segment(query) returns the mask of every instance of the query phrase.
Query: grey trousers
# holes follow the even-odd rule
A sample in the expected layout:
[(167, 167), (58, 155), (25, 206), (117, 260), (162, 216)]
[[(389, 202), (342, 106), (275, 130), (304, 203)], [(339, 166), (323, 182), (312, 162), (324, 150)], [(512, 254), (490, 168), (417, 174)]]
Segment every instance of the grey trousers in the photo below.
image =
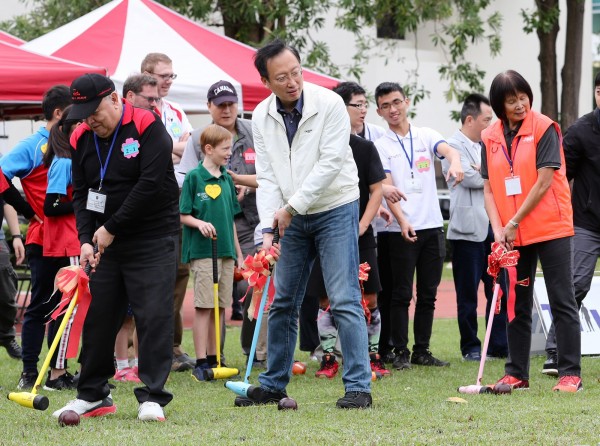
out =
[[(575, 226), (575, 234), (573, 238), (573, 274), (574, 296), (579, 309), (590, 288), (595, 269), (597, 260), (600, 256), (600, 233)], [(546, 352), (550, 355), (555, 353), (557, 348), (554, 323), (552, 323), (548, 333), (546, 344)]]
[(14, 325), (17, 312), (16, 298), (17, 288), (17, 277), (10, 261), (10, 251), (5, 240), (3, 238), (0, 242), (0, 343), (10, 342), (15, 336), (15, 330)]

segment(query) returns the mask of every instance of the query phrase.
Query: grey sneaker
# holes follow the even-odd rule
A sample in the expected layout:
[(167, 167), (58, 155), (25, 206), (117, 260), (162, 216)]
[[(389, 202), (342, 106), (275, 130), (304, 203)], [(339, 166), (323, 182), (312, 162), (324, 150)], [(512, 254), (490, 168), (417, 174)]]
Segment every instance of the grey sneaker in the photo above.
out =
[(10, 341), (6, 341), (1, 344), (6, 350), (9, 356), (14, 359), (22, 359), (22, 351), (21, 347), (13, 337)]
[(194, 368), (195, 362), (194, 360), (194, 366), (189, 363), (185, 361), (180, 361), (181, 356), (176, 358), (174, 356), (172, 363), (171, 371), (174, 372), (181, 372), (191, 370)]

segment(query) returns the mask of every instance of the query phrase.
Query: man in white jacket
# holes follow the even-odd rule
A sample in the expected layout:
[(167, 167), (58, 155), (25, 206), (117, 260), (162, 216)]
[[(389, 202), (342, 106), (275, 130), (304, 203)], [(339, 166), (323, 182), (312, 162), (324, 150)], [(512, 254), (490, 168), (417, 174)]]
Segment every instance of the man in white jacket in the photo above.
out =
[(263, 247), (268, 250), (272, 244), (274, 227), (279, 229), (281, 254), (276, 269), (275, 280), (276, 296), (269, 312), (267, 370), (259, 376), (260, 387), (252, 388), (247, 397), (236, 397), (236, 406), (276, 403), (286, 396), (286, 387), (290, 379), (298, 328), (298, 314), (314, 258), (319, 256), (334, 318), (338, 327), (344, 361), (343, 381), (346, 395), (337, 401), (337, 408), (366, 408), (372, 405), (370, 390), (371, 372), (368, 353), (367, 334), (358, 279), (359, 264), (358, 245), (358, 202), (359, 194), (357, 170), (349, 144), (350, 124), (346, 108), (340, 96), (327, 89), (303, 82), (301, 63), (298, 51), (278, 39), (257, 50), (255, 64), (263, 84), (274, 93), (258, 105), (253, 114), (253, 133), (256, 153), (257, 191), (257, 205), (263, 233)]

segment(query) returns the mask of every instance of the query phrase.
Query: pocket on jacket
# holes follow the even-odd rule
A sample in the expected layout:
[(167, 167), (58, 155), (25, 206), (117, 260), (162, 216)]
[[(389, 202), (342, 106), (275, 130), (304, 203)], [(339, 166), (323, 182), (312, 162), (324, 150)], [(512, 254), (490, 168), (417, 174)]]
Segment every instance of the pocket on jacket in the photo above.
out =
[(453, 213), (451, 218), (452, 224), (452, 231), (463, 234), (473, 234), (475, 231), (475, 220), (474, 211), (472, 206), (457, 206), (453, 209)]

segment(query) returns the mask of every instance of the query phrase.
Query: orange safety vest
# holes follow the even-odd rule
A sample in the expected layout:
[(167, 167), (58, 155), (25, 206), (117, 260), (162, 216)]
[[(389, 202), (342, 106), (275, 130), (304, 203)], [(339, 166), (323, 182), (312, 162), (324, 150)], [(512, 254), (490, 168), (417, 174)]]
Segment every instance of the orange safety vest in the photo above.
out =
[(567, 179), (564, 155), (562, 145), (562, 137), (559, 126), (549, 118), (532, 110), (527, 115), (513, 141), (512, 152), (514, 176), (520, 176), (521, 194), (509, 196), (506, 193), (505, 179), (511, 176), (509, 163), (503, 149), (507, 147), (503, 131), (503, 123), (499, 120), (482, 132), (482, 140), (485, 144), (489, 183), (502, 224), (506, 226), (520, 208), (537, 180), (536, 155), (538, 142), (552, 124), (558, 133), (560, 141), (561, 168), (555, 170), (551, 186), (535, 208), (521, 221), (517, 230), (515, 246), (523, 246), (573, 235), (573, 216), (570, 191)]

